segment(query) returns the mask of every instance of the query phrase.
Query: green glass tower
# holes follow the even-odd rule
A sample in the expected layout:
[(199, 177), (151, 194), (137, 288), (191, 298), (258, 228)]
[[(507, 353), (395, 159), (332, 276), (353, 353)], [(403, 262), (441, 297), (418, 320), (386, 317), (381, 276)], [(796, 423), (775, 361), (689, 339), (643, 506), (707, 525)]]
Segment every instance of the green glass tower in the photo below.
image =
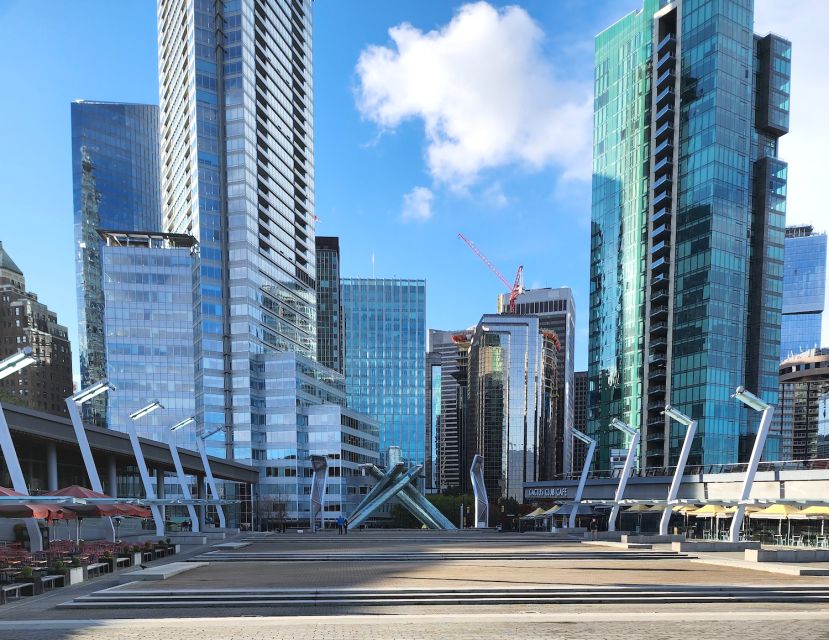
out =
[[(660, 467), (674, 464), (685, 432), (661, 414), (668, 402), (700, 421), (690, 464), (734, 463), (749, 457), (758, 418), (729, 398), (734, 389), (742, 384), (773, 404), (777, 401), (776, 374), (779, 351), (785, 209), (786, 165), (777, 158), (778, 138), (788, 130), (790, 43), (776, 36), (753, 35), (753, 0), (645, 0), (643, 9), (625, 17), (597, 36), (595, 56), (594, 167), (592, 200), (588, 431), (599, 439), (596, 469), (610, 469), (612, 450), (626, 448), (619, 432), (608, 425), (614, 416), (642, 431), (639, 466)], [(766, 458), (775, 458), (777, 442), (772, 437), (766, 447)]]

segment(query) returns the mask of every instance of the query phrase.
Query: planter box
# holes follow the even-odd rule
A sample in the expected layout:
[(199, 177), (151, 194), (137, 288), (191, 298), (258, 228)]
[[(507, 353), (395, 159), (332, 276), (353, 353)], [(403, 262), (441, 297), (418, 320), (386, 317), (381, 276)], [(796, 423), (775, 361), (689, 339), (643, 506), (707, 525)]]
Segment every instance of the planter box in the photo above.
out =
[(78, 584), (83, 582), (85, 578), (85, 567), (68, 567), (65, 575), (66, 575), (68, 584), (71, 585)]
[(144, 552), (131, 552), (130, 555), (132, 562), (131, 566), (135, 567), (143, 563), (142, 554)]

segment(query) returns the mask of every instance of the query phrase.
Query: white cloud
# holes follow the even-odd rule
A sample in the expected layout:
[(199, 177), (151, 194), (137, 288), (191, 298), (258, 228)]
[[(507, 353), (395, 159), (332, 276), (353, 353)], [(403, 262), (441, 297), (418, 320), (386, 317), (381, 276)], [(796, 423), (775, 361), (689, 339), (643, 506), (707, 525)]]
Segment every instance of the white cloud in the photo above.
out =
[(484, 2), (464, 5), (445, 27), (425, 33), (406, 23), (390, 28), (391, 46), (370, 46), (361, 53), (356, 69), (359, 80), (357, 104), (362, 116), (389, 130), (410, 119), (423, 120), (427, 139), (426, 160), (433, 179), (461, 189), (474, 182), (483, 170), (516, 163), (534, 170), (554, 163), (562, 168), (564, 178), (590, 179), (591, 169), (592, 84), (576, 85), (556, 82), (552, 66), (542, 57), (541, 45), (545, 33), (521, 7), (510, 7), (499, 10)]
[(491, 206), (497, 208), (505, 208), (510, 202), (510, 200), (504, 191), (500, 182), (493, 183), (484, 190), (482, 195), (484, 200)]
[(433, 194), (431, 190), (425, 187), (413, 187), (411, 191), (403, 196), (403, 204), (401, 218), (405, 221), (428, 221), (432, 216), (432, 208)]

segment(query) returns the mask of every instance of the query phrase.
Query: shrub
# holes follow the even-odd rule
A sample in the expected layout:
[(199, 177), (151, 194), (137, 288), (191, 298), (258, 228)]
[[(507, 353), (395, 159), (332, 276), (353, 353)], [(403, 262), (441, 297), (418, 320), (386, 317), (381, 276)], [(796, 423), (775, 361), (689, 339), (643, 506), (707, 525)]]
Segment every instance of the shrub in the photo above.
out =
[(20, 578), (24, 579), (29, 580), (33, 577), (33, 570), (31, 566), (25, 566), (21, 568), (20, 574)]
[(52, 565), (51, 570), (55, 573), (65, 573), (67, 568), (65, 563), (61, 560), (55, 560)]
[(70, 566), (72, 567), (76, 567), (76, 568), (81, 566), (81, 561), (79, 557), (76, 556), (72, 558)]

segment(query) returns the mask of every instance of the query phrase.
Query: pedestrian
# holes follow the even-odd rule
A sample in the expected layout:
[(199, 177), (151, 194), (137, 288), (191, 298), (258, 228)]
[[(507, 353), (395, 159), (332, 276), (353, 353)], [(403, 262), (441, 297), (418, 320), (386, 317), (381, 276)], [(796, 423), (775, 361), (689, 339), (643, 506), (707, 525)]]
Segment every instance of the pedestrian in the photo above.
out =
[(347, 535), (348, 529), (348, 524), (347, 519), (346, 519), (342, 516), (341, 516), (343, 519), (343, 532), (346, 536)]
[(342, 515), (341, 515), (336, 519), (336, 523), (338, 530), (338, 535), (342, 535), (344, 531), (344, 519)]
[(592, 538), (595, 541), (597, 538), (598, 526), (598, 522), (596, 518), (593, 518), (590, 523), (590, 527)]

